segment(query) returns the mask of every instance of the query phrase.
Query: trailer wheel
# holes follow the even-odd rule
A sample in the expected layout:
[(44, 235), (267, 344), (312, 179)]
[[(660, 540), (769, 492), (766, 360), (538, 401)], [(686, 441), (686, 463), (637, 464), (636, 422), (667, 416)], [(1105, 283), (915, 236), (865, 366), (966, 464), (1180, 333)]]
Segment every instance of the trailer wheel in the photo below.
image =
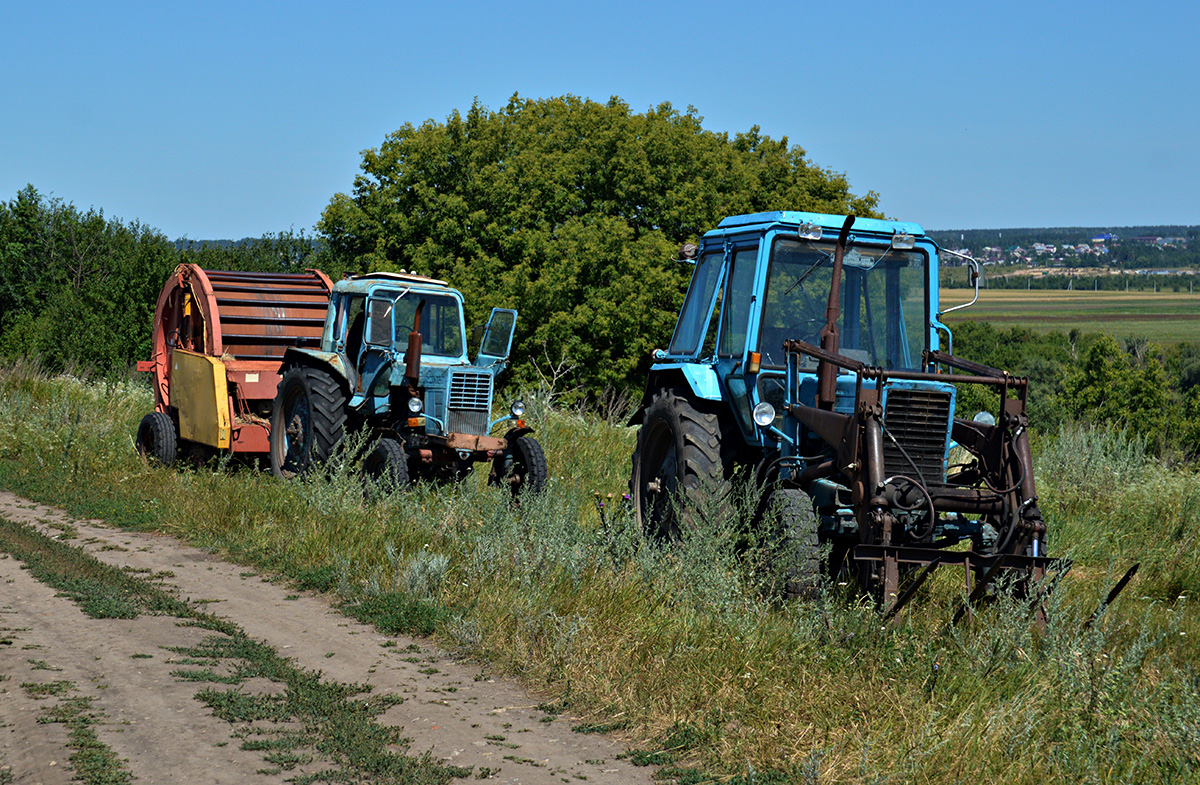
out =
[(494, 458), (488, 484), (497, 485), (506, 485), (514, 497), (524, 493), (540, 494), (545, 490), (548, 480), (548, 468), (542, 447), (537, 440), (529, 436), (520, 436), (510, 441), (509, 447)]
[(337, 381), (326, 371), (305, 366), (294, 366), (285, 372), (279, 384), (271, 418), (270, 455), (272, 472), (280, 478), (291, 478), (302, 475), (330, 458), (344, 440), (346, 417), (346, 397)]
[(402, 444), (398, 440), (388, 437), (383, 437), (378, 440), (363, 462), (362, 475), (369, 488), (380, 488), (385, 491), (397, 490), (406, 486), (409, 482), (407, 454)]
[(635, 514), (647, 535), (658, 540), (673, 540), (679, 537), (683, 526), (692, 526), (690, 505), (699, 502), (704, 496), (720, 492), (725, 475), (721, 451), (721, 430), (717, 414), (698, 411), (690, 401), (671, 390), (664, 389), (655, 393), (645, 412), (634, 455), (630, 487)]
[(177, 457), (178, 441), (174, 424), (168, 413), (155, 411), (146, 415), (140, 422), (135, 442), (138, 453), (156, 460), (164, 466), (171, 466)]
[(821, 573), (819, 533), (819, 520), (810, 497), (800, 489), (780, 488), (771, 493), (769, 520), (776, 522), (776, 536), (774, 562), (784, 581), (784, 593), (787, 598), (810, 598), (816, 593)]

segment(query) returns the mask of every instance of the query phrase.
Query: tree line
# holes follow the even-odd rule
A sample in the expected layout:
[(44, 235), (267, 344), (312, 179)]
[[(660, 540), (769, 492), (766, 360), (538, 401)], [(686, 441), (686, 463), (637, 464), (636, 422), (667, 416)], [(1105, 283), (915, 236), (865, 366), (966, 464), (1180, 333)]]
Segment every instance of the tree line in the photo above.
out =
[(126, 223), (106, 218), (100, 210), (81, 211), (73, 205), (42, 195), (30, 184), (8, 202), (0, 202), (0, 356), (33, 357), (53, 371), (76, 365), (101, 372), (124, 371), (137, 360), (149, 358), (152, 321), (159, 293), (168, 276), (180, 263), (195, 263), (209, 269), (284, 271), (316, 266), (337, 269), (320, 238), (288, 232), (229, 245), (171, 242), (160, 232), (136, 221)]
[[(652, 350), (668, 343), (691, 269), (676, 260), (677, 250), (728, 215), (780, 209), (879, 216), (877, 194), (854, 195), (845, 176), (811, 163), (802, 148), (752, 129), (732, 136), (705, 130), (694, 108), (681, 112), (665, 103), (639, 114), (617, 98), (601, 103), (570, 96), (532, 100), (515, 96), (497, 112), (478, 104), (441, 122), (406, 124), (365, 153), (350, 192), (333, 195), (313, 234), (286, 232), (231, 244), (172, 242), (151, 226), (109, 219), (93, 208), (85, 212), (28, 186), (0, 207), (0, 355), (33, 356), (52, 370), (72, 366), (121, 371), (148, 355), (151, 323), (158, 293), (170, 272), (183, 261), (214, 269), (285, 271), (316, 267), (337, 279), (342, 273), (407, 270), (446, 279), (466, 296), (469, 323), (481, 323), (495, 305), (520, 309), (511, 378), (517, 386), (549, 382), (570, 399), (585, 400), (613, 392), (641, 390)], [(958, 327), (960, 353), (1032, 376), (1042, 388), (1033, 398), (1037, 422), (1050, 427), (1066, 418), (1100, 419), (1161, 437), (1163, 447), (1183, 445), (1192, 418), (1200, 419), (1200, 361), (1185, 348), (1162, 354), (1131, 341), (1125, 345), (1099, 337), (1046, 339), (969, 324)], [(1161, 402), (1169, 420), (1156, 420), (1148, 413)], [(1014, 357), (994, 356), (1002, 347), (1022, 347)], [(1103, 399), (1107, 384), (1129, 393)]]
[[(986, 288), (1001, 289), (1017, 289), (1103, 291), (1156, 291), (1189, 292), (1200, 291), (1200, 276), (1185, 273), (1143, 274), (1125, 272), (1112, 274), (1076, 275), (1053, 273), (1038, 276), (994, 274), (994, 268), (986, 268), (988, 272), (985, 281)], [(946, 288), (966, 288), (965, 274), (947, 279)]]
[(1129, 242), (1132, 238), (1153, 236), (1183, 238), (1189, 242), (1200, 239), (1200, 225), (1156, 225), (1151, 226), (1099, 227), (1060, 227), (944, 230), (927, 230), (927, 234), (944, 247), (956, 248), (964, 246), (975, 249), (991, 246), (1006, 248), (1014, 245), (1029, 247), (1038, 242), (1048, 242), (1060, 245), (1067, 243), (1074, 245), (1091, 242), (1092, 238), (1107, 234), (1117, 236), (1119, 243)]

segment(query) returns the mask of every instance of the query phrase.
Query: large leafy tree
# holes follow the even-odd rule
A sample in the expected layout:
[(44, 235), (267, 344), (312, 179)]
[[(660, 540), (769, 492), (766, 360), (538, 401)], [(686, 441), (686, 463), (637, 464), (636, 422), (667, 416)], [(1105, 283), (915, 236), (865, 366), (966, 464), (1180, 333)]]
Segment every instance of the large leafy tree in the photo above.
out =
[(694, 108), (682, 113), (666, 103), (640, 114), (615, 97), (604, 104), (571, 96), (534, 100), (514, 96), (501, 111), (490, 111), (476, 101), (464, 115), (456, 111), (443, 123), (407, 124), (387, 137), (379, 148), (367, 150), (351, 194), (336, 194), (317, 225), (335, 257), (364, 272), (406, 269), (447, 279), (467, 295), (470, 319), (481, 322), (492, 305), (520, 308), (514, 371), (520, 381), (553, 375), (583, 394), (640, 386), (651, 349), (668, 341), (691, 268), (674, 261), (679, 244), (695, 238), (727, 215), (781, 209), (876, 215), (876, 194), (854, 197), (844, 176), (809, 164), (802, 148), (762, 135), (757, 127), (733, 136), (704, 130)]

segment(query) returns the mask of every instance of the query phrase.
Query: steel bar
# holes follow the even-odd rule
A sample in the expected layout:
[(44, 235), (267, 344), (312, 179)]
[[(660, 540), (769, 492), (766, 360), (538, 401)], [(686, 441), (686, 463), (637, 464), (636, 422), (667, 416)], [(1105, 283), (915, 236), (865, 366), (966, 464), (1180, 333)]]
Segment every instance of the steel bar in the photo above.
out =
[(1099, 617), (1111, 604), (1123, 590), (1140, 568), (1140, 562), (1133, 564), (1125, 574), (1110, 591), (1106, 598), (1097, 608), (1085, 622), (1083, 626), (1084, 629), (1090, 628)]
[(983, 596), (995, 575), (1003, 565), (1002, 561), (996, 560), (987, 570), (979, 580), (975, 588), (954, 614), (950, 623), (951, 627), (955, 626), (977, 601)]
[(883, 618), (885, 622), (891, 619), (900, 611), (932, 573), (941, 563), (941, 559), (936, 559), (926, 564), (897, 598), (893, 604), (885, 614)]
[(968, 564), (988, 569), (997, 564), (1006, 569), (1030, 570), (1039, 566), (1044, 568), (1061, 560), (1043, 556), (1034, 557), (1016, 554), (999, 554), (989, 555), (971, 551), (943, 551), (932, 548), (907, 546), (859, 545), (854, 549), (854, 559), (861, 561), (881, 561), (888, 552), (893, 552), (901, 563), (926, 564), (936, 559), (945, 564)]

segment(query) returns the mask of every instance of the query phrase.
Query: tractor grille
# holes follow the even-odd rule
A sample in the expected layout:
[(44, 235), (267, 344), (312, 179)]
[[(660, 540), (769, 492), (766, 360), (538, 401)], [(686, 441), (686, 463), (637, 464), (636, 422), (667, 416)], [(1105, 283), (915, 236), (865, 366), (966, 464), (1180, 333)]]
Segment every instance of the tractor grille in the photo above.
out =
[(447, 430), (451, 433), (460, 433), (476, 435), (485, 435), (488, 430), (491, 407), (493, 376), (489, 373), (452, 372), (450, 377), (449, 398), (447, 409)]
[[(884, 434), (883, 445), (885, 475), (899, 474), (911, 476), (919, 473), (927, 485), (944, 483), (944, 462), (946, 441), (951, 415), (951, 398), (950, 393), (936, 390), (904, 389), (889, 388), (887, 392), (884, 425), (895, 441)], [(896, 441), (903, 449), (903, 454), (897, 446)]]

